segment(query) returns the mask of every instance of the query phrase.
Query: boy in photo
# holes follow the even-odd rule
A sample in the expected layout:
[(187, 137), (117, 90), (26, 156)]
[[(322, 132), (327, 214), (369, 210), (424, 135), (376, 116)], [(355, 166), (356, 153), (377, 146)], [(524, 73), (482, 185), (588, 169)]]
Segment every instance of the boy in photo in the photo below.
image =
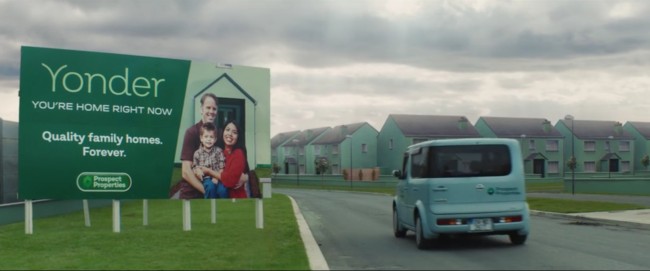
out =
[(192, 169), (195, 175), (201, 180), (205, 190), (204, 198), (228, 198), (228, 190), (218, 179), (213, 177), (217, 175), (217, 172), (222, 170), (225, 166), (225, 157), (222, 149), (216, 146), (215, 145), (217, 138), (216, 126), (212, 122), (202, 124), (200, 131), (200, 138), (201, 146), (194, 152)]

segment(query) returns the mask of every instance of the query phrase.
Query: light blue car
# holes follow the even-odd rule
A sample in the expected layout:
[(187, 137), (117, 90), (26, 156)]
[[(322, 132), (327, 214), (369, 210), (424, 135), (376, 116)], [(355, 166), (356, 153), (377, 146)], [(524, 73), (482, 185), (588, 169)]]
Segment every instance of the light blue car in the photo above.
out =
[(496, 235), (501, 234), (508, 235), (511, 242), (516, 245), (524, 244), (530, 231), (530, 218), (528, 205), (526, 201), (525, 182), (520, 146), (518, 140), (498, 138), (472, 138), (470, 139), (448, 139), (427, 141), (410, 146), (404, 155), (403, 169), (394, 171), (394, 175), (399, 178), (393, 203), (393, 229), (395, 237), (403, 238), (408, 230), (415, 231), (417, 248), (426, 249), (432, 239), (462, 234)]

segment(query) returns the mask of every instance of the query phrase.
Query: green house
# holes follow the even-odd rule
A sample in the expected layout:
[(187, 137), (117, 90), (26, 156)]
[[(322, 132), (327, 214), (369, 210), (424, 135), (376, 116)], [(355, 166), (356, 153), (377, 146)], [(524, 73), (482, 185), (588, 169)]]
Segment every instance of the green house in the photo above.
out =
[(524, 166), (524, 170), (527, 175), (534, 175), (538, 177), (554, 177), (563, 176), (564, 155), (563, 151), (564, 145), (564, 136), (553, 126), (549, 120), (542, 118), (522, 118), (500, 117), (480, 117), (474, 125), (482, 137), (497, 138), (507, 138), (516, 139), (520, 142)]
[[(634, 138), (630, 133), (623, 129), (622, 124), (616, 121), (603, 121), (564, 119), (559, 121), (555, 126), (558, 131), (565, 136), (565, 144), (564, 153), (565, 161), (570, 161), (570, 157), (574, 156), (576, 160), (575, 167), (575, 173), (609, 173), (616, 172), (629, 173), (634, 171), (633, 162), (635, 157), (634, 146)], [(571, 172), (567, 162), (564, 170)]]
[(289, 174), (289, 164), (293, 165), (295, 168), (296, 162), (295, 158), (290, 164), (286, 159), (290, 154), (285, 153), (285, 145), (291, 140), (299, 134), (299, 131), (292, 131), (288, 132), (280, 133), (271, 138), (271, 157), (272, 165), (278, 169), (279, 173)]
[[(650, 164), (650, 122), (634, 122), (628, 121), (622, 128), (631, 134), (634, 138), (634, 163), (633, 165), (634, 171), (641, 171), (639, 170), (647, 171)], [(644, 165), (644, 160), (646, 162)]]
[[(285, 162), (286, 166), (290, 167), (292, 166), (291, 161), (297, 161), (297, 169), (299, 169), (299, 174), (315, 174), (316, 172), (314, 162), (316, 158), (317, 154), (320, 150), (320, 145), (312, 145), (311, 143), (319, 138), (327, 131), (331, 129), (330, 127), (324, 127), (320, 128), (315, 128), (302, 131), (290, 140), (284, 145), (285, 151), (289, 152), (294, 156), (290, 157), (285, 157)], [(294, 171), (289, 171), (292, 173), (296, 173), (295, 168)], [(296, 167), (296, 164), (292, 165)], [(284, 172), (288, 174), (290, 172)]]
[(355, 169), (364, 169), (375, 168), (377, 165), (377, 130), (366, 122), (358, 123), (337, 126), (327, 131), (319, 138), (312, 143), (314, 150), (314, 159), (325, 160), (329, 166), (329, 173), (334, 174), (342, 174), (345, 168), (347, 172), (350, 168)]
[(480, 137), (473, 125), (463, 116), (410, 115), (406, 114), (390, 114), (383, 125), (377, 137), (377, 162), (382, 175), (391, 174), (392, 171), (401, 167), (404, 152), (409, 145), (433, 139), (456, 138), (463, 138)]

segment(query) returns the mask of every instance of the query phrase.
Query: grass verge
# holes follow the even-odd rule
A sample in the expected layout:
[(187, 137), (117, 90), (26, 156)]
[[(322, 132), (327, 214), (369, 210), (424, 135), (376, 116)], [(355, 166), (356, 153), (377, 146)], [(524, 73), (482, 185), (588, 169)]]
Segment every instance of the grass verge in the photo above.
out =
[(0, 226), (0, 269), (7, 270), (27, 269), (70, 270), (213, 270), (218, 269), (245, 270), (304, 270), (310, 267), (292, 209), (291, 203), (287, 196), (275, 193), (271, 199), (264, 199), (264, 229), (256, 229), (255, 224), (255, 200), (249, 200), (217, 200), (217, 224), (210, 223), (210, 201), (192, 200), (192, 231), (182, 231), (182, 202), (178, 200), (149, 200), (149, 226), (142, 226), (142, 204), (140, 200), (123, 203), (121, 207), (121, 233), (112, 233), (112, 207), (91, 209), (91, 227), (84, 227), (82, 212), (34, 220), (34, 235), (25, 235), (23, 222)]
[(527, 199), (530, 209), (533, 210), (561, 213), (574, 213), (591, 212), (614, 211), (626, 210), (647, 209), (642, 205), (619, 203), (592, 201), (569, 200), (565, 199), (552, 199), (546, 198), (528, 197)]

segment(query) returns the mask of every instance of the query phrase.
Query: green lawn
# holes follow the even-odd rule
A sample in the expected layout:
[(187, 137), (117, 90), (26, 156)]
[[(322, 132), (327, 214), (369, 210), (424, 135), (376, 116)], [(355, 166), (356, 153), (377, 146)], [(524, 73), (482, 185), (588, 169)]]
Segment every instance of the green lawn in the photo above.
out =
[(264, 199), (264, 229), (256, 229), (255, 224), (255, 200), (240, 200), (234, 203), (229, 200), (217, 200), (217, 224), (210, 223), (210, 201), (199, 200), (191, 201), (192, 211), (192, 231), (182, 231), (182, 202), (178, 200), (149, 200), (149, 226), (142, 226), (142, 201), (132, 201), (121, 206), (121, 233), (114, 233), (112, 227), (112, 207), (91, 209), (91, 227), (85, 227), (82, 212), (34, 220), (34, 235), (24, 234), (24, 222), (0, 226), (0, 269), (7, 270), (30, 269), (130, 270), (261, 269), (265, 270), (308, 269), (309, 265), (289, 199), (285, 195), (274, 194), (272, 199)]
[(530, 209), (533, 210), (562, 213), (572, 213), (591, 212), (612, 211), (623, 210), (646, 209), (646, 207), (639, 205), (607, 202), (585, 201), (562, 199), (552, 199), (546, 198), (528, 197), (527, 199)]

